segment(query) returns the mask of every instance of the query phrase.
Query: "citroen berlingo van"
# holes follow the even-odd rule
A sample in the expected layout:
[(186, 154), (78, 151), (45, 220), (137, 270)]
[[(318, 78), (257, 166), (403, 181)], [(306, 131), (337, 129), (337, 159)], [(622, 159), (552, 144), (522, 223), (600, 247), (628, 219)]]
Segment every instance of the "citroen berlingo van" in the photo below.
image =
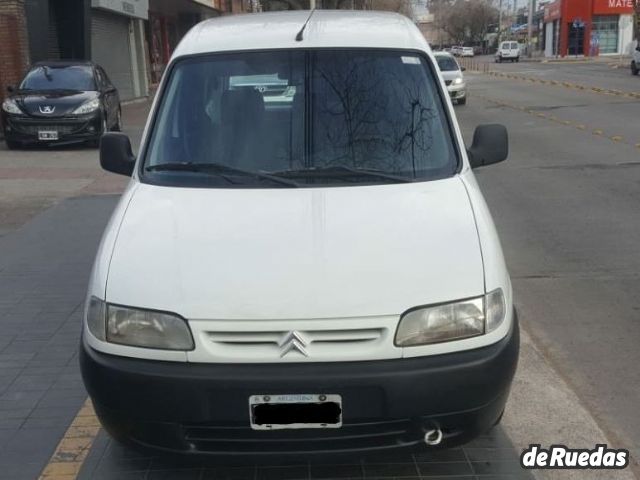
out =
[(89, 283), (80, 354), (84, 381), (102, 424), (112, 436), (127, 443), (174, 452), (217, 455), (352, 453), (419, 445), (435, 448), (457, 445), (491, 429), (502, 417), (517, 362), (519, 338), (511, 284), (493, 221), (472, 170), (506, 159), (509, 146), (504, 126), (479, 125), (468, 149), (464, 145), (449, 95), (429, 46), (411, 20), (397, 14), (347, 11), (294, 11), (220, 17), (196, 25), (176, 48), (155, 98), (137, 156), (124, 133), (107, 133), (101, 139), (100, 162), (106, 170), (132, 177), (103, 235)]

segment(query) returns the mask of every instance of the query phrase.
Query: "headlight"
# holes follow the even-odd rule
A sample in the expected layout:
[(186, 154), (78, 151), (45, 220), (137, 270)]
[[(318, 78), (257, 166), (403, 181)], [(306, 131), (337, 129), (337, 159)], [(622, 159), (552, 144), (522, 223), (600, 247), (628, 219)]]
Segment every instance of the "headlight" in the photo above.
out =
[(78, 114), (78, 115), (90, 113), (96, 111), (100, 106), (100, 102), (99, 98), (95, 98), (86, 102), (79, 107), (73, 111), (73, 114)]
[(463, 78), (459, 77), (457, 78), (453, 81), (454, 86), (455, 85), (459, 85), (463, 83)]
[(2, 104), (2, 109), (6, 112), (12, 114), (23, 114), (23, 113), (13, 99), (6, 99)]
[(423, 345), (463, 339), (481, 335), (488, 333), (498, 328), (504, 320), (506, 310), (504, 296), (500, 288), (484, 296), (458, 302), (415, 309), (403, 315), (399, 324), (395, 339), (396, 346), (403, 347)]
[(190, 330), (185, 320), (174, 314), (110, 305), (92, 296), (87, 309), (87, 325), (92, 334), (98, 339), (112, 343), (136, 347), (151, 348), (169, 350), (191, 350), (195, 347)]

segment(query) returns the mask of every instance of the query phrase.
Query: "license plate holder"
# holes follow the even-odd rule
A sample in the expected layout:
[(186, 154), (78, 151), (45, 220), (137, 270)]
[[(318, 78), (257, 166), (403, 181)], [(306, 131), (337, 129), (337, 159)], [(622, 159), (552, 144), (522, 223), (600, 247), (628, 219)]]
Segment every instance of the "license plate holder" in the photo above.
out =
[(250, 427), (255, 430), (311, 429), (341, 428), (342, 424), (342, 399), (340, 395), (334, 394), (288, 394), (286, 395), (253, 395), (249, 397)]
[(59, 136), (58, 135), (58, 131), (52, 130), (39, 130), (38, 133), (38, 139), (42, 141), (45, 141), (58, 140)]

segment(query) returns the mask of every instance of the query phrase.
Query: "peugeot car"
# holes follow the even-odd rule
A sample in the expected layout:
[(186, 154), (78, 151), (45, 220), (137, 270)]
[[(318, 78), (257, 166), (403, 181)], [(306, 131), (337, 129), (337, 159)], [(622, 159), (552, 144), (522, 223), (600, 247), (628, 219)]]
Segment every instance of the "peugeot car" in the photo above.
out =
[(57, 62), (39, 62), (30, 68), (18, 86), (8, 88), (9, 95), (2, 104), (2, 123), (4, 127), (5, 140), (8, 148), (16, 148), (24, 144), (58, 144), (80, 142), (89, 142), (96, 147), (103, 132), (121, 130), (122, 124), (119, 95), (103, 68), (92, 62)]
[[(112, 436), (126, 443), (174, 452), (221, 456), (349, 453), (405, 447), (440, 448), (461, 444), (491, 429), (501, 420), (518, 360), (519, 339), (511, 282), (492, 219), (472, 170), (505, 160), (509, 151), (506, 128), (495, 124), (479, 126), (467, 150), (431, 48), (413, 22), (398, 14), (384, 12), (298, 11), (220, 17), (203, 22), (187, 33), (174, 53), (155, 99), (137, 157), (124, 133), (106, 133), (101, 140), (100, 161), (106, 170), (132, 177), (104, 233), (89, 282), (80, 353), (83, 378), (100, 421)], [(277, 83), (279, 101), (271, 101), (273, 83)]]

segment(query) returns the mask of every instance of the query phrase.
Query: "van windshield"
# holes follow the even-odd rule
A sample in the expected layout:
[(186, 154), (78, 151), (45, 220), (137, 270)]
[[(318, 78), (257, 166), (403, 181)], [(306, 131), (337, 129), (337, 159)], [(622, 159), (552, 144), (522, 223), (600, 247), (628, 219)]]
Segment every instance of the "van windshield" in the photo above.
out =
[(359, 50), (299, 50), (218, 54), (179, 61), (172, 70), (155, 118), (141, 173), (144, 182), (175, 186), (275, 188), (281, 186), (333, 186), (430, 180), (452, 176), (457, 170), (458, 161), (451, 128), (428, 60), (412, 51)]

